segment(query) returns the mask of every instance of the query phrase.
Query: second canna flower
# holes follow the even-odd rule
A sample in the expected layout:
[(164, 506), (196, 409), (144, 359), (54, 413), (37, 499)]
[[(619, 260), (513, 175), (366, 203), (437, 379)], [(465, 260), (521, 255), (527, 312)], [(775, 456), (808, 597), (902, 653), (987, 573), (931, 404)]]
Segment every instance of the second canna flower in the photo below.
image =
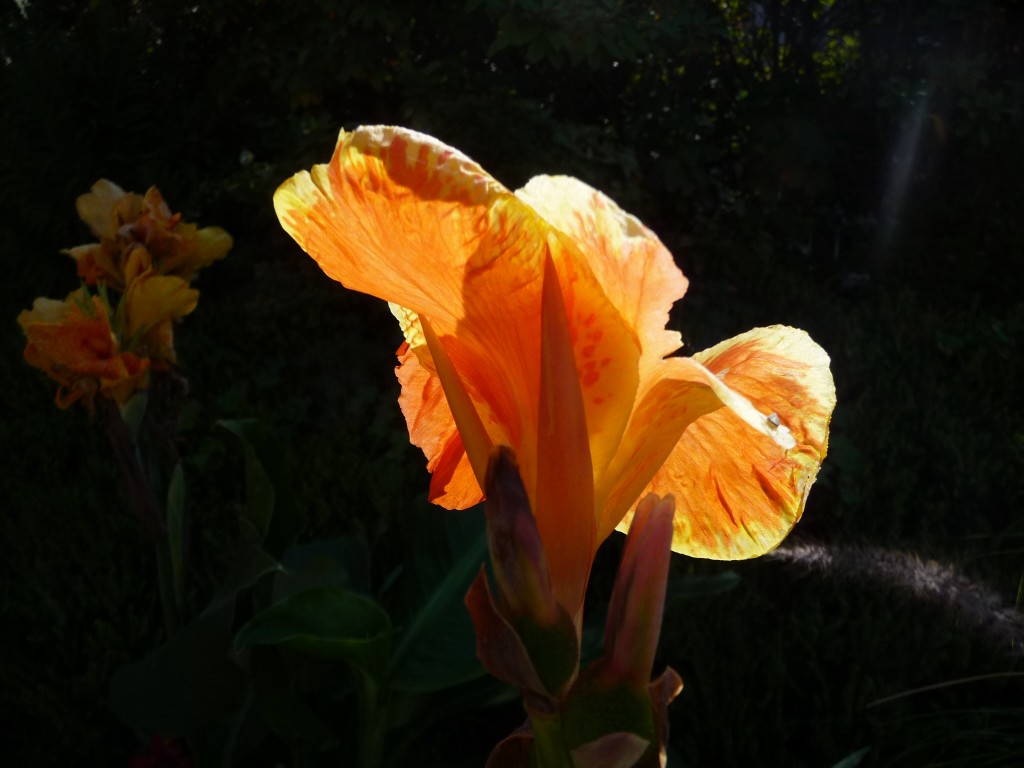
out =
[(218, 227), (199, 228), (182, 220), (181, 213), (172, 213), (155, 185), (143, 196), (127, 192), (109, 180), (101, 179), (75, 201), (78, 215), (101, 241), (65, 250), (75, 261), (82, 286), (63, 301), (40, 298), (17, 319), (26, 337), (25, 360), (61, 384), (55, 400), (62, 409), (80, 400), (91, 410), (97, 394), (116, 402), (122, 409), (135, 392), (148, 387), (150, 370), (168, 370), (176, 364), (173, 323), (195, 310), (199, 293), (189, 285), (197, 270), (225, 256), (232, 245), (231, 236)]

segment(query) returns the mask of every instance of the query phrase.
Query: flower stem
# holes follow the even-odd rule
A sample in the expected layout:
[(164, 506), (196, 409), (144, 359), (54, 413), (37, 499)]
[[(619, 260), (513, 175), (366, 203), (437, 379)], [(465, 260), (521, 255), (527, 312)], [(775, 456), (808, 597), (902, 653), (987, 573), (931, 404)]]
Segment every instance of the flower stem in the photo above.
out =
[(178, 624), (179, 610), (178, 592), (173, 565), (167, 537), (155, 542), (158, 571), (158, 583), (166, 635), (168, 639), (176, 633)]
[(533, 768), (574, 768), (564, 736), (560, 714), (547, 714), (541, 715), (530, 712), (530, 720), (534, 735), (531, 764)]
[(383, 764), (384, 737), (386, 729), (386, 702), (382, 701), (380, 684), (362, 669), (353, 665), (352, 670), (354, 678), (359, 710), (360, 725), (359, 744), (359, 759), (358, 764), (360, 768), (380, 768)]
[(105, 398), (98, 398), (97, 407), (103, 420), (111, 446), (122, 471), (126, 486), (130, 506), (146, 528), (151, 538), (158, 541), (166, 536), (166, 526), (158, 499), (146, 476), (136, 442), (132, 438), (115, 403)]

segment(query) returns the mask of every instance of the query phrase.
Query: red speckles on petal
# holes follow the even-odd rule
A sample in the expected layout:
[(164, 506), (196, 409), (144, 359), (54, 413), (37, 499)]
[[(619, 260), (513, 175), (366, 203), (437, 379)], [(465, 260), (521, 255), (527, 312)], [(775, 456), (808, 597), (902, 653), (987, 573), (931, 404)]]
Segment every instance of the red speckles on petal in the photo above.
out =
[[(592, 360), (588, 360), (583, 366), (579, 374), (581, 383), (584, 388), (590, 388), (600, 379), (601, 375), (596, 362)], [(597, 404), (603, 403), (606, 398), (601, 396), (597, 396), (591, 401)]]

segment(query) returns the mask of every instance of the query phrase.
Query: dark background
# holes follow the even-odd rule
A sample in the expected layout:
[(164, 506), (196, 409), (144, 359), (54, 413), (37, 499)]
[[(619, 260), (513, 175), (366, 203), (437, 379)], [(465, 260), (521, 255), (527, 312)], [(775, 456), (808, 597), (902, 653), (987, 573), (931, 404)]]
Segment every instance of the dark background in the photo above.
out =
[[(192, 395), (181, 425), (193, 516), (193, 600), (210, 594), (236, 523), (242, 463), (210, 429), (216, 418), (259, 416), (282, 435), (310, 521), (304, 538), (358, 532), (367, 538), (380, 574), (401, 559), (404, 513), (427, 489), (422, 456), (407, 444), (392, 371), (400, 334), (386, 307), (328, 281), (279, 228), (270, 203), (273, 189), (292, 173), (329, 159), (339, 127), (391, 122), (424, 131), (465, 152), (512, 189), (537, 173), (573, 174), (607, 193), (658, 233), (692, 283), (671, 319), (693, 351), (757, 325), (781, 323), (804, 328), (830, 353), (838, 394), (829, 453), (803, 519), (781, 556), (736, 565), (674, 560), (676, 573), (739, 576), (738, 587), (717, 595), (670, 602), (658, 664), (676, 667), (687, 686), (672, 708), (672, 745), (684, 766), (786, 765), (827, 767), (868, 746), (863, 765), (1024, 765), (1024, 689), (1019, 615), (1024, 572), (1024, 413), (1020, 406), (1024, 320), (1020, 272), (1024, 255), (1024, 7), (1012, 0), (673, 0), (472, 0), (442, 13), (417, 0), (310, 1), (34, 0), (0, 9), (0, 314), (8, 323), (0, 351), (0, 719), (8, 765), (124, 765), (140, 743), (104, 704), (110, 673), (161, 641), (151, 548), (128, 513), (104, 436), (82, 408), (60, 413), (52, 403), (54, 385), (23, 363), (15, 316), (38, 296), (62, 297), (75, 287), (73, 265), (59, 250), (93, 239), (75, 215), (74, 200), (102, 176), (140, 193), (154, 183), (187, 221), (222, 226), (235, 236), (234, 251), (199, 276), (200, 305), (177, 329), (177, 350)], [(605, 588), (620, 544), (613, 540), (599, 558), (595, 589)], [(873, 706), (872, 702), (925, 686), (940, 687)]]

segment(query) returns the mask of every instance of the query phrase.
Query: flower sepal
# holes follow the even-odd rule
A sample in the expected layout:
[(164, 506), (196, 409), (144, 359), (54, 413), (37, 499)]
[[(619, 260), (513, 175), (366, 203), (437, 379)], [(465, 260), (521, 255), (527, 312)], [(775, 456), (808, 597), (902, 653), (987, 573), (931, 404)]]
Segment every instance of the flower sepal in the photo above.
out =
[(604, 656), (589, 666), (569, 692), (561, 710), (565, 736), (575, 768), (653, 768), (664, 765), (667, 736), (667, 705), (682, 689), (681, 679), (670, 667), (653, 684), (650, 679), (661, 628), (672, 541), (675, 502), (671, 496), (662, 499), (651, 493), (640, 502), (634, 515), (617, 575), (606, 621)]
[(573, 682), (579, 665), (580, 639), (575, 623), (554, 597), (544, 549), (514, 457), (507, 447), (499, 447), (490, 459), (487, 475), (488, 501), (486, 507), (488, 539), (497, 591), (495, 596), (483, 567), (465, 597), (477, 637), (477, 653), (485, 668), (493, 675), (540, 699), (558, 699)]

